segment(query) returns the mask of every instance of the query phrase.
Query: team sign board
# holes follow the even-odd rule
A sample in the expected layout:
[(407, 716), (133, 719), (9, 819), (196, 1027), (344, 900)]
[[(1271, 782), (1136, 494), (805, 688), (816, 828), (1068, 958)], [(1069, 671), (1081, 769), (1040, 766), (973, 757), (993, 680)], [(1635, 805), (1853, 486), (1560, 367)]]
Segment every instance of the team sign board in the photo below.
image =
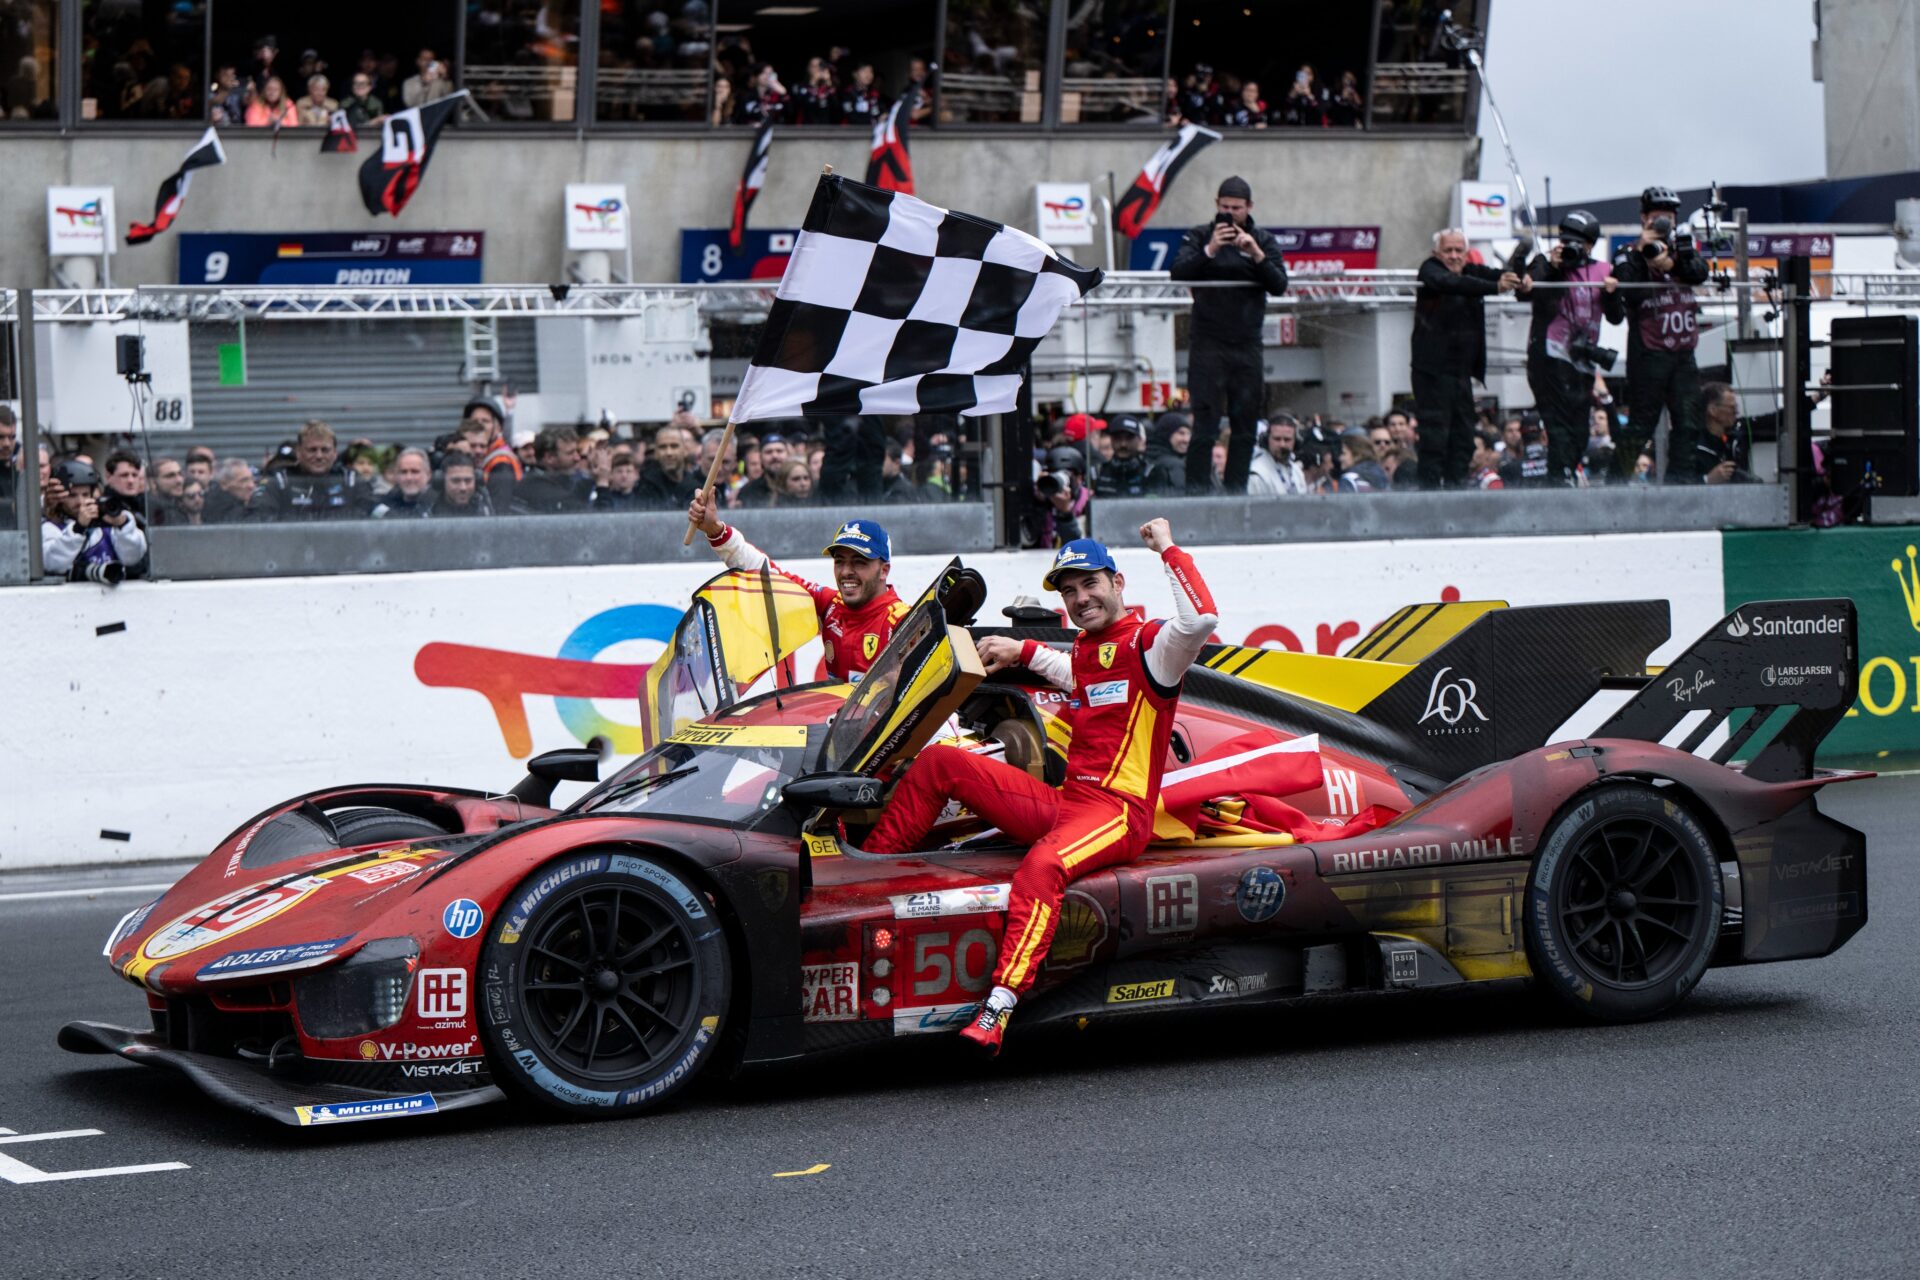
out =
[(50, 256), (101, 256), (115, 252), (113, 187), (49, 187), (47, 191), (48, 251)]
[(483, 278), (484, 231), (408, 232), (377, 232), (239, 233), (187, 233), (179, 235), (178, 279), (185, 285), (319, 285), (362, 286), (479, 284)]
[[(1266, 227), (1280, 244), (1288, 272), (1301, 275), (1327, 274), (1353, 270), (1375, 270), (1378, 259), (1379, 227)], [(1136, 271), (1169, 270), (1186, 228), (1149, 229), (1133, 241), (1128, 269)]]
[(681, 233), (680, 283), (707, 283), (720, 281), (766, 280), (776, 283), (783, 274), (798, 234), (797, 229), (745, 230), (741, 252), (736, 253), (728, 246), (728, 228), (712, 229), (683, 229)]
[(574, 251), (625, 250), (629, 245), (631, 214), (624, 184), (568, 184), (565, 189), (564, 208), (567, 248)]

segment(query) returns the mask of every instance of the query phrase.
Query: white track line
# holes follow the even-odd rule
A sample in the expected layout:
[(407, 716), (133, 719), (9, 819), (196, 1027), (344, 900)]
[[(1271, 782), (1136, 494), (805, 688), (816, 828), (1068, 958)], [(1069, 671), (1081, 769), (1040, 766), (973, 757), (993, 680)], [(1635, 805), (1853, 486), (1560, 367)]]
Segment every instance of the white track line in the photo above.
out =
[(99, 887), (10, 893), (0, 893), (0, 903), (7, 902), (95, 896), (109, 894), (152, 894), (161, 892), (172, 887), (170, 883), (118, 885), (103, 885)]

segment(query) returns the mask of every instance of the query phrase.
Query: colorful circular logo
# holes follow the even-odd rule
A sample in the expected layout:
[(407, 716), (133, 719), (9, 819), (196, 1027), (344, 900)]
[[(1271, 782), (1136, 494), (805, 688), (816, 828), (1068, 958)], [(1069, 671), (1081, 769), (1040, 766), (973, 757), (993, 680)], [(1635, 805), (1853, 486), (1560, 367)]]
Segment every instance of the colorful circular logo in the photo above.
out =
[(1249, 923), (1262, 923), (1274, 917), (1280, 910), (1285, 898), (1285, 881), (1273, 867), (1257, 866), (1247, 870), (1240, 879), (1236, 894), (1236, 902), (1240, 913)]
[[(592, 661), (602, 652), (620, 643), (637, 640), (669, 641), (684, 612), (664, 604), (635, 604), (608, 609), (585, 620), (562, 642), (557, 657), (577, 661)], [(644, 749), (639, 725), (613, 722), (601, 713), (592, 699), (562, 697), (555, 700), (556, 710), (564, 726), (584, 745), (597, 736), (608, 738), (614, 755), (635, 755)]]
[(473, 937), (482, 929), (483, 913), (478, 903), (470, 899), (463, 898), (449, 903), (443, 914), (443, 926), (448, 934), (457, 939), (465, 939)]

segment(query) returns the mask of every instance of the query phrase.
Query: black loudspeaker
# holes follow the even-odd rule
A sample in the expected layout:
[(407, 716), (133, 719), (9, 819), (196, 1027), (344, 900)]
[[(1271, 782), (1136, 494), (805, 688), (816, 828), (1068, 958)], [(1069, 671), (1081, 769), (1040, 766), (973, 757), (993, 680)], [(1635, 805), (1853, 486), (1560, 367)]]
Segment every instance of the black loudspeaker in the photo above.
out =
[(1896, 315), (1834, 319), (1831, 327), (1832, 427), (1827, 463), (1837, 493), (1848, 494), (1864, 484), (1873, 494), (1905, 497), (1920, 496), (1920, 317)]
[(117, 374), (123, 378), (137, 378), (145, 374), (144, 363), (143, 339), (140, 335), (123, 334), (116, 337), (116, 356)]

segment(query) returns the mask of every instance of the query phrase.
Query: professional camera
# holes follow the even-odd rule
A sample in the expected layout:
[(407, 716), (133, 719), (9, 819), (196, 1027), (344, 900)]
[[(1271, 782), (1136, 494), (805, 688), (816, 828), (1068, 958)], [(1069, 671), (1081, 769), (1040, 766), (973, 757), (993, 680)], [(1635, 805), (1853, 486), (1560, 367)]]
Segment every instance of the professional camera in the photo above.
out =
[(86, 563), (82, 570), (85, 580), (110, 587), (119, 585), (126, 578), (126, 567), (117, 561), (110, 561), (103, 563)]
[(1567, 343), (1568, 354), (1574, 363), (1592, 365), (1604, 370), (1611, 370), (1618, 356), (1617, 351), (1602, 346), (1581, 336), (1573, 336)]
[(1085, 464), (1081, 451), (1063, 444), (1048, 451), (1047, 460), (1048, 469), (1035, 480), (1035, 489), (1039, 496), (1049, 499), (1061, 493), (1072, 494)]
[(1674, 219), (1663, 214), (1654, 218), (1650, 228), (1659, 239), (1653, 242), (1642, 244), (1640, 250), (1643, 256), (1650, 260), (1669, 252), (1692, 251), (1696, 245), (1691, 227), (1682, 224), (1676, 227)]
[(130, 513), (132, 509), (124, 496), (110, 489), (105, 489), (100, 494), (97, 501), (98, 516), (104, 520), (113, 517)]

